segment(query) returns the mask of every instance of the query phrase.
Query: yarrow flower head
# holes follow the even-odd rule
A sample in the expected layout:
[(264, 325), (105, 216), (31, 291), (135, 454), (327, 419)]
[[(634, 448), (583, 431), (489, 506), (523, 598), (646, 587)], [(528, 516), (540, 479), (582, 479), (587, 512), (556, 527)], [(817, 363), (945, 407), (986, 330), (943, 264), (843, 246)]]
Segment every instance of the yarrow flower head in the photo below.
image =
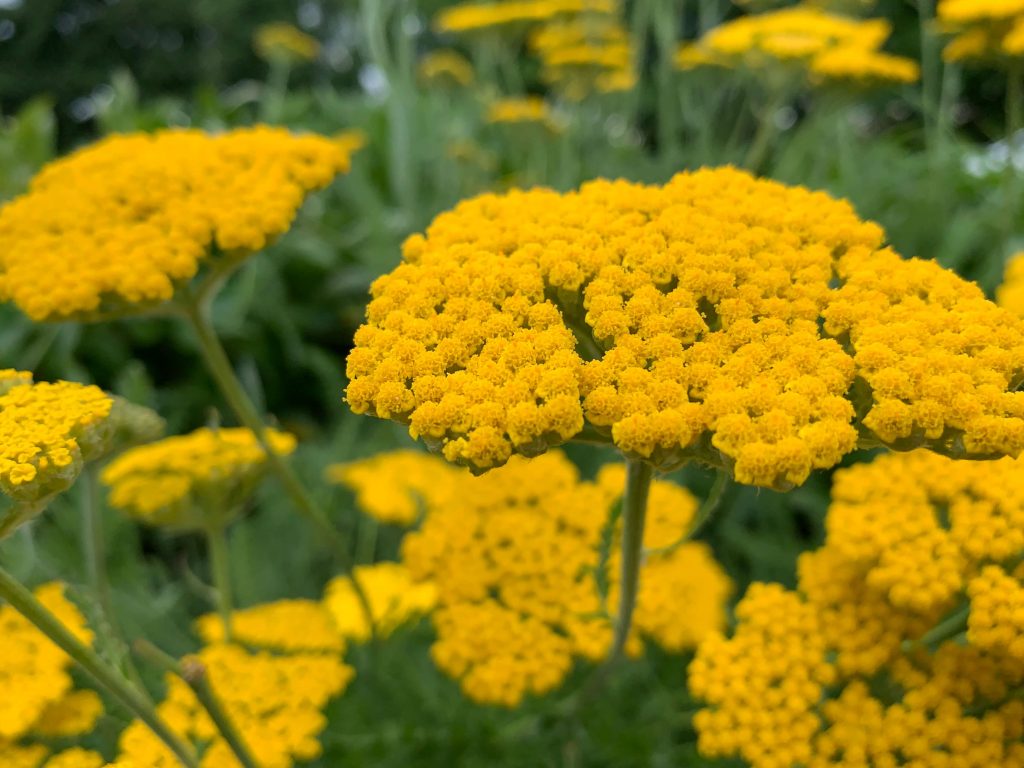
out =
[(475, 34), (494, 32), (520, 32), (534, 24), (565, 16), (572, 16), (580, 14), (610, 14), (617, 10), (617, 0), (495, 0), (491, 2), (464, 2), (444, 9), (435, 17), (434, 26), (440, 33)]
[(711, 29), (698, 43), (681, 46), (677, 56), (677, 65), (682, 69), (711, 65), (734, 68), (743, 67), (757, 74), (773, 77), (778, 73), (808, 77), (813, 84), (830, 83), (856, 84), (909, 83), (919, 79), (919, 67), (914, 60), (882, 53), (880, 49), (892, 29), (885, 19), (862, 20), (830, 14), (818, 8), (799, 6), (756, 15), (745, 16)]
[(315, 38), (303, 32), (291, 24), (284, 22), (275, 22), (262, 25), (256, 29), (253, 39), (253, 47), (260, 57), (268, 61), (278, 58), (293, 61), (309, 61), (315, 59), (320, 49), (320, 44)]
[(564, 130), (561, 122), (544, 99), (534, 96), (528, 97), (499, 99), (489, 105), (486, 114), (486, 122), (493, 124), (507, 124), (516, 125), (531, 124), (538, 125), (554, 133)]
[(425, 234), (407, 239), (401, 265), (373, 283), (366, 324), (358, 329), (348, 363), (347, 401), (355, 412), (397, 420), (449, 460), (482, 471), (506, 463), (513, 454), (535, 456), (584, 432), (663, 469), (694, 459), (729, 470), (742, 483), (783, 488), (803, 483), (813, 469), (832, 467), (859, 445), (924, 446), (961, 458), (1015, 454), (1024, 448), (1024, 394), (1015, 391), (1024, 373), (1024, 325), (986, 299), (978, 288), (932, 262), (901, 257), (885, 247), (879, 226), (859, 219), (848, 204), (819, 193), (764, 180), (724, 167), (679, 174), (663, 186), (598, 180), (565, 195), (546, 189), (481, 195), (436, 218)]
[(953, 36), (943, 51), (943, 57), (950, 62), (972, 62), (977, 61), (999, 64), (1024, 57), (1024, 2), (1020, 0), (940, 0), (936, 10), (940, 28)]
[[(407, 568), (398, 563), (382, 562), (371, 565), (354, 567), (352, 576), (339, 576), (332, 580), (326, 588), (323, 601), (341, 635), (357, 642), (368, 641), (372, 635), (386, 637), (394, 632), (397, 628), (430, 612), (437, 602), (436, 586), (425, 580), (415, 580)], [(355, 578), (367, 600), (374, 625), (372, 633), (367, 623), (366, 615), (351, 581)]]
[[(253, 432), (244, 428), (201, 428), (187, 435), (171, 437), (126, 451), (104, 469), (100, 479), (109, 489), (108, 501), (112, 506), (145, 523), (183, 529), (199, 528), (227, 522), (247, 499), (267, 468), (267, 456)], [(297, 441), (291, 434), (267, 429), (266, 437), (272, 450), (281, 455), (289, 455), (294, 449)]]
[(701, 645), (690, 669), (690, 689), (708, 704), (695, 718), (701, 753), (709, 757), (739, 756), (755, 768), (835, 765), (1024, 766), (1024, 705), (1019, 696), (1024, 677), (1024, 574), (1019, 565), (1024, 552), (1024, 462), (1008, 459), (991, 462), (960, 462), (926, 452), (882, 456), (873, 462), (837, 472), (824, 548), (800, 558), (797, 591), (756, 583), (736, 608), (737, 627), (732, 637), (713, 636)]
[(97, 387), (70, 382), (32, 383), (30, 374), (5, 371), (0, 373), (0, 441), (0, 493), (7, 497), (7, 504), (0, 509), (0, 538), (10, 534), (17, 526), (37, 515), (49, 500), (71, 486), (87, 461), (101, 455), (110, 441), (112, 431), (109, 421), (113, 400)]
[(531, 34), (529, 40), (530, 47), (541, 60), (543, 78), (568, 99), (579, 100), (595, 92), (608, 92), (629, 90), (635, 86), (636, 80), (633, 49), (628, 31), (617, 19), (605, 16), (583, 16), (544, 24)]
[(284, 129), (261, 126), (211, 135), (197, 130), (169, 129), (150, 134), (115, 135), (48, 164), (33, 180), (27, 193), (0, 207), (0, 301), (12, 301), (33, 320), (99, 319), (147, 309), (169, 300), (202, 269), (226, 271), (288, 230), (305, 197), (348, 169), (350, 149), (342, 142), (319, 136), (293, 134)]
[[(459, 681), (466, 696), (483, 703), (515, 707), (528, 695), (542, 695), (560, 686), (578, 659), (595, 662), (602, 659), (612, 644), (613, 619), (607, 607), (617, 601), (617, 526), (609, 525), (610, 511), (621, 492), (624, 468), (615, 465), (604, 469), (595, 482), (582, 481), (574, 465), (558, 451), (530, 460), (517, 459), (483, 478), (457, 472), (446, 496), (438, 494), (424, 500), (426, 514), (421, 528), (405, 537), (401, 558), (414, 580), (436, 584), (437, 606), (432, 615), (438, 638), (430, 652), (441, 670)], [(706, 633), (725, 626), (725, 603), (731, 591), (730, 581), (702, 543), (673, 546), (690, 528), (697, 505), (690, 493), (668, 482), (654, 483), (644, 544), (649, 548), (628, 651), (634, 655), (642, 651), (641, 637), (676, 653), (693, 647)], [(432, 458), (440, 473), (446, 473), (443, 459)], [(687, 605), (685, 613), (673, 609), (678, 603)]]
[(420, 59), (417, 68), (417, 75), (422, 82), (429, 85), (453, 86), (464, 87), (470, 85), (474, 80), (474, 71), (471, 63), (457, 51), (449, 49), (430, 51)]
[[(291, 598), (231, 612), (231, 632), (234, 641), (248, 647), (284, 653), (323, 652), (342, 654), (345, 650), (345, 641), (330, 613), (319, 601)], [(206, 614), (196, 621), (196, 631), (207, 646), (225, 642), (224, 625), (220, 614)]]
[(1006, 265), (1003, 282), (996, 290), (996, 303), (1019, 316), (1024, 317), (1024, 251), (1010, 258)]

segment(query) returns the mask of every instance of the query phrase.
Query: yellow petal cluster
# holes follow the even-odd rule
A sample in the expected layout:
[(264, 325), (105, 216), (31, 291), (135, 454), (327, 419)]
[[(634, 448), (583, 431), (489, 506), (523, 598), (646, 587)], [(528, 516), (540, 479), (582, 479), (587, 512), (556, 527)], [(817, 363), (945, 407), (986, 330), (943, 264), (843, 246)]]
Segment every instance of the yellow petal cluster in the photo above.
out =
[(1003, 282), (996, 290), (996, 303), (1019, 316), (1024, 317), (1024, 252), (1013, 255), (1007, 262), (1005, 268)]
[(0, 208), (0, 300), (11, 301), (34, 320), (91, 319), (142, 309), (170, 300), (178, 287), (192, 279), (202, 267), (225, 269), (264, 247), (288, 230), (307, 193), (326, 186), (336, 175), (349, 169), (349, 152), (343, 144), (324, 137), (293, 134), (284, 129), (262, 126), (214, 134), (182, 129), (111, 136), (48, 164), (33, 180), (28, 192)]
[(1024, 447), (1024, 393), (1014, 392), (1024, 371), (1024, 325), (985, 299), (976, 286), (928, 261), (905, 260), (883, 246), (880, 227), (860, 220), (848, 204), (821, 193), (756, 179), (743, 171), (722, 167), (678, 174), (664, 186), (597, 180), (565, 195), (545, 189), (482, 195), (438, 216), (428, 230), (405, 241), (402, 264), (374, 282), (366, 319), (348, 359), (347, 399), (353, 410), (399, 421), (448, 459), (480, 471), (503, 464), (514, 454), (534, 456), (579, 434), (586, 426), (630, 455), (669, 469), (692, 458), (727, 468), (742, 483), (783, 488), (803, 483), (813, 469), (832, 467), (862, 439), (907, 448), (921, 444), (959, 457), (1017, 453)]
[(319, 42), (313, 37), (303, 32), (291, 24), (284, 22), (275, 22), (262, 25), (256, 29), (253, 39), (253, 47), (258, 55), (268, 61), (278, 57), (282, 57), (291, 60), (308, 61), (316, 58), (320, 48)]
[[(8, 604), (0, 607), (0, 635), (3, 639), (3, 652), (0, 656), (0, 750), (27, 734), (50, 736), (73, 735), (87, 731), (98, 714), (95, 707), (99, 702), (91, 692), (74, 692), (70, 672), (72, 660)], [(91, 645), (93, 636), (78, 608), (65, 597), (63, 584), (49, 583), (35, 589), (36, 598), (80, 641)]]
[[(107, 422), (114, 401), (97, 387), (62, 381), (53, 383), (18, 383), (30, 380), (29, 374), (8, 374), (7, 379), (12, 385), (0, 397), (0, 491), (23, 505), (39, 504), (70, 487), (82, 469), (83, 463), (101, 453), (110, 431)], [(9, 532), (19, 521), (16, 511), (11, 518), (0, 517), (0, 537)]]
[(50, 756), (47, 747), (37, 744), (24, 746), (0, 742), (0, 763), (6, 768), (104, 768), (107, 764), (103, 757), (98, 753), (78, 747), (74, 747)]
[(617, 10), (617, 0), (495, 0), (491, 2), (465, 2), (445, 8), (434, 18), (434, 26), (440, 32), (459, 34), (514, 30), (562, 16), (593, 13), (598, 14), (610, 14)]
[[(624, 470), (618, 466), (605, 467), (594, 481), (582, 481), (575, 466), (559, 451), (528, 460), (516, 458), (503, 467), (478, 478), (461, 472), (446, 498), (436, 496), (428, 501), (422, 528), (405, 536), (401, 558), (415, 579), (436, 583), (438, 606), (432, 616), (438, 635), (430, 654), (442, 671), (458, 680), (466, 696), (481, 703), (515, 707), (525, 696), (546, 694), (560, 685), (579, 659), (598, 661), (607, 654), (612, 638), (612, 619), (608, 607), (617, 603), (618, 529), (609, 527), (610, 512), (624, 486)], [(673, 652), (689, 648), (710, 631), (723, 628), (731, 583), (703, 544), (687, 543), (670, 549), (687, 532), (696, 511), (696, 502), (686, 490), (665, 481), (652, 486), (644, 545), (652, 551), (644, 563), (633, 634), (627, 650), (634, 655), (642, 651), (641, 636)], [(444, 460), (432, 458), (441, 469)]]
[[(330, 700), (344, 691), (354, 675), (354, 669), (343, 663), (337, 654), (304, 652), (286, 655), (274, 655), (266, 651), (251, 652), (237, 645), (215, 644), (203, 648), (196, 656), (183, 659), (182, 665), (200, 664), (204, 667), (212, 688), (230, 719), (262, 768), (291, 768), (295, 763), (316, 759), (323, 751), (317, 737), (326, 725), (323, 709)], [(238, 768), (239, 764), (189, 687), (177, 676), (169, 676), (167, 696), (158, 706), (158, 712), (176, 733), (194, 743), (207, 745), (200, 762), (202, 768)], [(178, 764), (172, 753), (141, 722), (135, 721), (121, 734), (119, 761), (148, 768), (172, 768)]]
[(836, 473), (824, 547), (800, 558), (796, 592), (777, 585), (755, 584), (736, 608), (737, 628), (730, 639), (716, 634), (701, 644), (690, 670), (690, 689), (707, 704), (694, 719), (701, 753), (709, 757), (740, 757), (754, 768), (915, 765), (923, 768), (1024, 766), (1024, 704), (1019, 695), (1024, 678), (1024, 570), (1018, 565), (1024, 552), (1024, 465), (1021, 461), (959, 462), (924, 451), (884, 456)]
[[(437, 590), (430, 581), (414, 580), (407, 567), (397, 563), (381, 562), (371, 565), (354, 567), (353, 574), (367, 600), (374, 623), (374, 634), (385, 638), (402, 625), (428, 613), (437, 603)], [(368, 640), (371, 635), (362, 605), (349, 577), (340, 575), (328, 583), (323, 602), (341, 636), (360, 642)]]
[(420, 59), (417, 66), (417, 74), (420, 80), (427, 84), (466, 86), (470, 85), (474, 80), (474, 71), (471, 63), (457, 51), (449, 49), (441, 49), (429, 52)]
[(953, 35), (943, 51), (943, 58), (952, 62), (991, 61), (998, 64), (1002, 59), (1024, 57), (1024, 3), (1020, 0), (940, 0), (936, 9), (938, 21), (942, 30)]
[(880, 49), (891, 32), (891, 27), (885, 19), (864, 20), (832, 14), (816, 7), (806, 5), (743, 17), (721, 24), (708, 32), (696, 43), (682, 46), (677, 55), (676, 65), (683, 70), (705, 65), (746, 68), (756, 73), (768, 74), (773, 65), (785, 65), (797, 74), (809, 74), (811, 83), (843, 82), (861, 85), (917, 81), (920, 71), (914, 60), (882, 53)]
[[(253, 431), (242, 428), (201, 428), (187, 435), (171, 437), (126, 451), (104, 469), (100, 479), (109, 489), (108, 500), (112, 506), (147, 524), (186, 528), (206, 525), (227, 519), (248, 496), (265, 471), (267, 458)], [(296, 440), (292, 435), (270, 429), (265, 433), (271, 449), (282, 456), (294, 451)]]
[[(234, 611), (231, 615), (231, 630), (233, 641), (245, 646), (290, 654), (305, 652), (328, 652), (340, 655), (345, 651), (345, 642), (330, 614), (319, 601), (300, 599), (286, 599)], [(224, 626), (220, 614), (207, 614), (196, 620), (196, 631), (205, 644), (210, 645), (225, 642)]]
[(636, 82), (634, 54), (629, 33), (622, 23), (613, 17), (583, 16), (546, 23), (529, 36), (529, 46), (541, 61), (543, 78), (567, 98), (578, 100), (594, 92), (607, 92), (631, 89)]
[(485, 118), (488, 123), (495, 124), (537, 124), (553, 132), (562, 131), (562, 124), (546, 101), (542, 98), (533, 96), (518, 98), (507, 98), (496, 100), (488, 106)]

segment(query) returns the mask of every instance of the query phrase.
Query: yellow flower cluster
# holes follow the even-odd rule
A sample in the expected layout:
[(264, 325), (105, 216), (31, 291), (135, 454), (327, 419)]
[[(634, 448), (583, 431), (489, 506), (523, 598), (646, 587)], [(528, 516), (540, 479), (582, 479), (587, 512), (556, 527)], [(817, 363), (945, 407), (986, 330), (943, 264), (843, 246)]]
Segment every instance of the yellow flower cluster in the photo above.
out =
[(501, 465), (515, 453), (531, 456), (571, 439), (587, 425), (627, 453), (668, 469), (693, 458), (729, 469), (741, 483), (784, 488), (802, 483), (813, 469), (832, 467), (863, 438), (907, 448), (921, 444), (959, 457), (1019, 452), (1024, 446), (1024, 393), (1014, 392), (1024, 370), (1024, 325), (985, 299), (978, 288), (930, 262), (903, 259), (883, 247), (880, 227), (858, 219), (849, 205), (820, 193), (763, 180), (727, 167), (679, 174), (663, 186), (598, 180), (565, 195), (546, 189), (482, 195), (438, 216), (428, 230), (405, 241), (402, 264), (373, 283), (366, 324), (357, 330), (348, 362), (347, 400), (354, 411), (397, 420), (449, 460), (482, 470)]
[(46, 747), (39, 745), (20, 746), (0, 743), (0, 763), (6, 768), (104, 768), (107, 764), (101, 755), (95, 752), (77, 747), (49, 756)]
[(198, 130), (169, 129), (152, 134), (115, 135), (48, 164), (33, 180), (28, 192), (0, 208), (0, 300), (12, 301), (35, 321), (98, 318), (146, 308), (173, 298), (176, 288), (193, 278), (203, 266), (223, 269), (267, 245), (288, 230), (307, 193), (323, 187), (349, 167), (349, 151), (344, 143), (313, 135), (295, 135), (284, 129), (260, 126), (211, 135)]
[(474, 79), (474, 71), (470, 62), (462, 55), (450, 48), (428, 52), (420, 59), (417, 69), (418, 76), (424, 83), (431, 84), (465, 86), (470, 85)]
[[(429, 612), (437, 602), (437, 591), (431, 582), (414, 580), (408, 569), (397, 563), (381, 562), (372, 565), (355, 567), (354, 575), (367, 600), (373, 620), (375, 633), (382, 637), (388, 636), (400, 626)], [(337, 629), (343, 637), (359, 642), (368, 640), (371, 636), (362, 605), (349, 577), (341, 576), (334, 579), (328, 584), (323, 601)]]
[[(737, 627), (732, 637), (713, 636), (701, 644), (690, 670), (690, 689), (708, 704), (695, 718), (701, 754), (711, 757), (738, 756), (755, 768), (916, 765), (922, 768), (1024, 766), (1024, 702), (1018, 698), (1024, 675), (1024, 568), (1012, 573), (995, 563), (1018, 563), (1024, 551), (1024, 464), (1020, 461), (960, 462), (925, 452), (886, 456), (836, 473), (825, 547), (800, 559), (797, 592), (766, 584), (754, 584), (736, 609)], [(969, 596), (966, 643), (957, 634), (963, 592)], [(935, 635), (931, 627), (952, 622), (951, 628)]]
[[(612, 641), (612, 620), (607, 607), (616, 603), (618, 564), (617, 530), (606, 531), (610, 511), (624, 484), (623, 467), (610, 465), (592, 482), (582, 481), (574, 465), (558, 451), (530, 460), (518, 459), (480, 478), (461, 472), (447, 486), (449, 494), (424, 500), (427, 510), (421, 529), (405, 536), (402, 560), (415, 580), (436, 583), (438, 607), (432, 616), (438, 637), (430, 653), (441, 670), (458, 680), (467, 696), (481, 703), (515, 706), (527, 695), (543, 695), (562, 683), (577, 659), (596, 661), (604, 658)], [(723, 628), (731, 583), (703, 544), (689, 543), (672, 548), (691, 526), (697, 503), (686, 490), (665, 481), (653, 484), (644, 544), (652, 551), (645, 563), (629, 652), (640, 653), (642, 636), (673, 652), (690, 648), (709, 631)], [(431, 458), (441, 473), (445, 470), (443, 459)], [(688, 610), (675, 610), (682, 600)]]
[(530, 96), (519, 98), (505, 98), (494, 101), (488, 107), (485, 118), (488, 123), (495, 124), (535, 124), (553, 132), (560, 132), (563, 128), (561, 122), (544, 99), (536, 96)]
[(435, 27), (439, 32), (463, 34), (516, 29), (564, 16), (583, 14), (608, 14), (617, 11), (617, 0), (497, 0), (490, 2), (472, 2), (459, 4), (443, 9), (435, 18)]
[(832, 14), (811, 6), (800, 6), (756, 15), (745, 16), (713, 28), (697, 43), (682, 46), (677, 55), (677, 66), (683, 69), (706, 65), (747, 68), (756, 73), (771, 73), (769, 65), (778, 64), (791, 68), (794, 73), (809, 75), (811, 82), (842, 82), (858, 84), (917, 81), (920, 69), (914, 60), (882, 53), (880, 49), (892, 30), (887, 21), (880, 19), (861, 20)]
[[(74, 689), (70, 671), (72, 660), (8, 604), (0, 607), (0, 635), (3, 639), (3, 653), (0, 657), (0, 764), (5, 766), (36, 768), (45, 764), (49, 768), (71, 768), (88, 763), (74, 763), (75, 752), (47, 759), (50, 749), (34, 740), (48, 741), (90, 733), (104, 708), (96, 692)], [(91, 645), (93, 637), (79, 609), (66, 598), (62, 584), (50, 583), (35, 589), (35, 596), (80, 641)]]
[(544, 24), (529, 37), (530, 48), (540, 57), (543, 78), (567, 98), (578, 100), (594, 92), (611, 92), (631, 89), (636, 81), (633, 52), (629, 34), (621, 23), (611, 17), (590, 17), (585, 16)]
[[(234, 641), (245, 646), (285, 653), (318, 652), (331, 652), (341, 655), (345, 649), (345, 642), (330, 614), (319, 601), (301, 599), (288, 599), (255, 606), (247, 609), (233, 611), (231, 615), (231, 627)], [(219, 614), (206, 614), (196, 621), (196, 631), (205, 644), (210, 645), (225, 642), (223, 622)]]
[(1024, 252), (1016, 254), (1009, 259), (1006, 265), (1002, 284), (996, 290), (996, 303), (1017, 315), (1024, 317)]
[[(181, 662), (185, 666), (200, 664), (204, 667), (212, 689), (251, 753), (258, 756), (260, 768), (290, 768), (296, 761), (315, 760), (323, 751), (317, 737), (327, 723), (322, 711), (329, 700), (343, 692), (353, 677), (354, 670), (342, 662), (338, 654), (303, 652), (286, 655), (274, 655), (266, 651), (251, 652), (235, 645), (215, 644), (204, 648), (194, 657), (187, 657)], [(201, 768), (237, 768), (239, 763), (189, 687), (177, 676), (167, 676), (168, 693), (157, 710), (176, 733), (193, 742), (207, 745), (201, 759)], [(119, 759), (129, 764), (151, 768), (172, 768), (178, 764), (172, 753), (141, 722), (135, 721), (121, 734)]]
[[(201, 428), (187, 435), (171, 437), (126, 451), (104, 469), (100, 479), (109, 489), (109, 504), (148, 524), (185, 528), (193, 528), (226, 521), (246, 499), (261, 478), (266, 467), (266, 455), (252, 431), (242, 428)], [(266, 437), (272, 449), (278, 454), (287, 455), (295, 449), (296, 441), (291, 434), (267, 429)]]
[(257, 54), (267, 61), (280, 57), (291, 60), (308, 61), (316, 58), (320, 48), (319, 41), (288, 23), (282, 22), (263, 24), (257, 28), (253, 38), (253, 46)]
[(943, 52), (944, 59), (953, 62), (983, 60), (998, 61), (1008, 57), (1015, 58), (1024, 56), (1024, 2), (1020, 0), (940, 0), (937, 9), (937, 16), (942, 30), (953, 35)]
[(82, 469), (84, 462), (101, 454), (112, 433), (107, 422), (113, 403), (112, 399), (97, 387), (62, 381), (54, 383), (28, 383), (30, 375), (7, 371), (5, 378), (10, 385), (0, 396), (0, 492), (15, 501), (12, 509), (0, 513), (0, 539), (37, 512), (47, 500), (70, 487)]

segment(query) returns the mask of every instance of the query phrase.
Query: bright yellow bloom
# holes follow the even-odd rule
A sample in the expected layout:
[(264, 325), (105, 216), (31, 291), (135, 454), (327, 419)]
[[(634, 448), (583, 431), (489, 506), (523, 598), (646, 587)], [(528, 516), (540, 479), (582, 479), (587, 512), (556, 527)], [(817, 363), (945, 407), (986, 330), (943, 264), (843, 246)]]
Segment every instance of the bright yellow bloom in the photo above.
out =
[[(234, 645), (216, 644), (205, 648), (195, 656), (183, 658), (182, 665), (201, 664), (205, 669), (214, 692), (251, 752), (258, 757), (261, 768), (289, 768), (297, 762), (316, 759), (323, 751), (317, 737), (327, 723), (322, 711), (328, 701), (343, 692), (353, 677), (355, 671), (333, 654), (307, 653), (279, 656), (264, 651), (251, 652)], [(168, 696), (158, 707), (158, 712), (179, 735), (195, 743), (207, 744), (201, 760), (201, 768), (236, 768), (239, 764), (189, 687), (177, 676), (168, 676)], [(178, 764), (171, 752), (140, 722), (135, 721), (121, 734), (119, 760), (145, 768), (175, 768)]]
[(417, 73), (420, 79), (429, 84), (467, 86), (474, 81), (474, 72), (471, 63), (459, 53), (450, 49), (445, 49), (428, 52), (420, 59), (417, 69)]
[(1011, 257), (1007, 262), (1002, 283), (996, 290), (996, 303), (1017, 315), (1024, 317), (1024, 251)]
[(438, 216), (428, 230), (405, 241), (402, 264), (374, 282), (365, 325), (358, 329), (349, 359), (347, 399), (353, 411), (396, 420), (449, 460), (481, 470), (501, 465), (514, 454), (532, 456), (572, 439), (587, 425), (630, 455), (669, 469), (694, 458), (730, 470), (741, 483), (786, 488), (803, 483), (813, 469), (832, 467), (861, 442), (907, 448), (922, 445), (956, 456), (1014, 454), (1024, 448), (1024, 394), (1014, 391), (1024, 372), (1024, 325), (984, 298), (978, 287), (929, 261), (903, 259), (883, 246), (882, 229), (858, 218), (846, 202), (724, 168), (679, 174), (664, 186), (598, 180), (565, 195), (546, 189), (482, 195)]
[(538, 124), (553, 132), (563, 130), (560, 122), (545, 100), (539, 97), (531, 96), (522, 98), (508, 98), (498, 100), (489, 105), (486, 116), (486, 122), (494, 124)]
[(114, 431), (108, 421), (113, 400), (97, 387), (68, 382), (44, 383), (17, 383), (30, 380), (29, 374), (8, 374), (7, 381), (14, 384), (0, 395), (0, 492), (15, 502), (9, 509), (0, 510), (0, 539), (39, 512), (48, 500), (70, 487), (81, 471), (85, 462), (103, 453)]
[[(1024, 766), (1024, 704), (1018, 697), (1024, 674), (1024, 569), (1008, 570), (1024, 556), (1024, 461), (1007, 459), (991, 462), (959, 462), (924, 451), (886, 456), (836, 473), (824, 548), (800, 557), (797, 592), (774, 585), (754, 584), (736, 609), (737, 628), (730, 640), (716, 635), (701, 645), (690, 669), (690, 689), (708, 704), (695, 718), (701, 753), (709, 757), (739, 756), (755, 768), (850, 765), (895, 766)], [(930, 628), (964, 615), (963, 594), (970, 600), (965, 644), (956, 626), (941, 635), (928, 635)]]
[[(88, 706), (83, 699), (72, 693), (73, 682), (69, 671), (72, 665), (70, 658), (8, 604), (0, 607), (0, 635), (3, 639), (3, 652), (0, 656), (0, 745), (36, 731), (58, 735), (67, 728), (54, 722), (68, 713), (67, 707)], [(93, 637), (82, 614), (64, 595), (64, 587), (58, 583), (50, 583), (35, 589), (35, 595), (77, 639), (90, 645)]]
[[(237, 506), (245, 501), (266, 470), (267, 457), (252, 431), (244, 428), (201, 428), (187, 435), (171, 437), (126, 451), (104, 469), (100, 479), (109, 489), (108, 503), (147, 524), (190, 528), (228, 519), (237, 512)], [(266, 436), (272, 449), (280, 455), (290, 454), (297, 444), (293, 435), (267, 429)]]
[[(232, 612), (231, 627), (234, 641), (245, 646), (286, 653), (313, 652), (329, 652), (341, 655), (345, 649), (345, 642), (331, 615), (322, 604), (313, 600), (292, 599), (278, 601)], [(220, 614), (206, 614), (196, 621), (196, 629), (205, 644), (211, 645), (224, 642), (224, 628)]]
[(812, 83), (833, 82), (863, 84), (917, 81), (920, 67), (913, 60), (881, 53), (880, 48), (892, 30), (885, 19), (862, 20), (830, 14), (815, 7), (799, 6), (757, 15), (745, 16), (713, 28), (698, 43), (681, 46), (676, 58), (677, 66), (683, 69), (706, 65), (749, 68), (755, 72), (767, 71), (766, 65), (779, 64), (790, 66), (796, 73), (809, 73)]
[(225, 270), (286, 232), (308, 192), (324, 187), (349, 167), (349, 153), (343, 144), (324, 137), (293, 134), (284, 129), (261, 126), (212, 135), (196, 130), (170, 129), (150, 134), (115, 135), (49, 164), (35, 177), (27, 193), (0, 208), (0, 300), (12, 301), (33, 320), (95, 319), (148, 308), (168, 300), (203, 268)]
[(1000, 58), (1024, 56), (1024, 2), (1020, 0), (940, 0), (937, 9), (937, 16), (942, 30), (954, 35), (943, 51), (943, 58), (952, 62), (987, 60), (998, 62)]
[(96, 692), (89, 690), (73, 690), (60, 699), (52, 702), (45, 708), (31, 729), (35, 736), (50, 739), (64, 738), (91, 733), (104, 711), (102, 700)]
[(106, 762), (100, 754), (83, 748), (75, 747), (55, 755), (45, 762), (43, 768), (104, 768)]
[(545, 24), (529, 37), (530, 47), (540, 58), (542, 65), (542, 77), (569, 99), (580, 99), (595, 91), (606, 92), (631, 89), (635, 84), (634, 57), (629, 33), (619, 21), (603, 17), (581, 17)]
[(457, 481), (458, 469), (437, 463), (435, 457), (419, 451), (409, 450), (391, 452), (355, 462), (331, 465), (326, 472), (328, 480), (347, 486), (356, 494), (356, 503), (364, 513), (382, 522), (410, 526), (418, 520), (425, 508), (431, 506), (431, 499), (444, 498), (449, 492), (450, 485)]
[(503, 30), (522, 27), (562, 16), (589, 13), (605, 14), (615, 12), (617, 8), (616, 0), (497, 0), (493, 2), (472, 2), (455, 5), (444, 9), (435, 18), (434, 25), (439, 32), (464, 34), (491, 30)]
[[(423, 580), (415, 581), (408, 569), (399, 563), (380, 562), (372, 565), (355, 567), (353, 574), (367, 599), (374, 624), (375, 633), (382, 637), (388, 636), (400, 626), (429, 612), (437, 602), (437, 593), (433, 584)], [(348, 576), (338, 576), (327, 585), (323, 601), (341, 635), (359, 642), (368, 640), (371, 634), (367, 625), (364, 610)]]
[[(531, 460), (515, 459), (502, 468), (479, 478), (460, 472), (445, 498), (440, 493), (425, 501), (426, 516), (420, 530), (407, 535), (402, 547), (403, 561), (416, 579), (437, 583), (438, 608), (432, 615), (438, 637), (430, 653), (443, 672), (457, 679), (467, 696), (482, 703), (515, 707), (526, 695), (542, 695), (560, 686), (579, 658), (597, 662), (606, 656), (612, 640), (612, 620), (607, 607), (616, 604), (618, 563), (617, 530), (607, 531), (609, 511), (624, 487), (623, 466), (605, 467), (594, 482), (581, 481), (574, 465), (558, 451)], [(638, 654), (643, 636), (673, 652), (693, 647), (705, 634), (725, 626), (725, 605), (732, 585), (703, 544), (688, 543), (663, 552), (656, 551), (678, 543), (691, 524), (697, 505), (690, 493), (670, 483), (656, 482), (652, 488), (644, 543), (651, 551), (644, 564), (629, 653)], [(611, 537), (602, 556), (602, 540)], [(688, 607), (684, 612), (675, 609), (681, 602)], [(443, 459), (432, 459), (443, 470)]]
[(292, 60), (307, 61), (315, 59), (320, 49), (320, 44), (315, 38), (305, 33), (288, 23), (282, 22), (275, 22), (262, 25), (256, 29), (253, 39), (253, 46), (257, 54), (262, 58), (269, 61), (277, 57), (281, 57)]

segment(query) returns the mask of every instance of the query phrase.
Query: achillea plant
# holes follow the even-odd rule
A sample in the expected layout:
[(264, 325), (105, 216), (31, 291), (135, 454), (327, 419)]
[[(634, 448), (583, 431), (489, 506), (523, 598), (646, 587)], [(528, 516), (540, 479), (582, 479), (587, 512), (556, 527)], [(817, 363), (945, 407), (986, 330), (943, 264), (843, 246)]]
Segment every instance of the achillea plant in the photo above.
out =
[(602, 14), (613, 13), (617, 10), (617, 0), (497, 0), (490, 2), (464, 2), (442, 10), (434, 19), (434, 26), (440, 32), (462, 34), (481, 33), (496, 30), (521, 30), (527, 26), (563, 16), (590, 13)]
[(1024, 58), (1024, 3), (1019, 0), (940, 0), (937, 9), (937, 14), (942, 30), (954, 36), (942, 51), (946, 61), (980, 61), (1014, 67), (1012, 61)]
[(546, 23), (529, 36), (530, 49), (541, 59), (543, 78), (567, 99), (578, 100), (596, 92), (608, 92), (632, 89), (636, 85), (635, 61), (636, 57), (628, 30), (614, 17), (588, 17), (585, 16)]
[(1024, 316), (1024, 252), (1013, 255), (1006, 264), (1003, 282), (996, 290), (996, 300), (999, 305), (1020, 316)]
[(707, 756), (739, 756), (756, 768), (829, 765), (1024, 766), (1024, 620), (1024, 570), (1024, 467), (1020, 460), (958, 462), (926, 452), (887, 456), (837, 473), (824, 548), (800, 558), (798, 591), (756, 583), (737, 607), (738, 626), (730, 639), (714, 636), (701, 645), (690, 669), (691, 690), (708, 704), (695, 718), (701, 752)]

